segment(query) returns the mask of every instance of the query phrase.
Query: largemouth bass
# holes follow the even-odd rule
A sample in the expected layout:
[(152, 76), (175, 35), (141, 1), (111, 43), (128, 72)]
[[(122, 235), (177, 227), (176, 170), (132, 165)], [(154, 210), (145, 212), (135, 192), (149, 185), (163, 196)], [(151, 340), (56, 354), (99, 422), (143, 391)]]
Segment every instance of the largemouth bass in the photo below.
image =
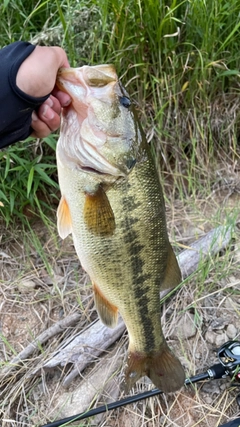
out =
[(151, 153), (128, 95), (119, 82), (114, 68), (111, 64), (62, 69), (58, 73), (57, 86), (72, 97), (71, 105), (64, 109), (59, 140), (57, 146), (57, 162), (59, 182), (62, 195), (57, 214), (58, 232), (63, 239), (72, 233), (75, 248), (83, 268), (90, 276), (93, 286), (95, 305), (102, 322), (109, 327), (116, 326), (119, 311), (128, 329), (129, 347), (125, 379), (128, 388), (132, 387), (136, 381), (144, 375), (148, 376), (156, 386), (165, 392), (171, 392), (180, 388), (184, 383), (185, 375), (181, 363), (170, 350), (163, 335), (160, 316), (160, 291), (178, 285), (181, 280), (180, 270), (168, 237), (166, 225), (164, 201), (160, 183)]

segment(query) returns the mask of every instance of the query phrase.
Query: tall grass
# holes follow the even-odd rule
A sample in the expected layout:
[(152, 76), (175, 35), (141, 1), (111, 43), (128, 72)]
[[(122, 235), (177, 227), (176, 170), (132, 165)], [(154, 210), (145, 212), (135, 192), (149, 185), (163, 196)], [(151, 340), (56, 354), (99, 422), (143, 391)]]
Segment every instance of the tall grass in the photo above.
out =
[[(229, 147), (234, 156), (238, 156), (237, 140), (239, 136), (238, 111), (240, 55), (239, 48), (240, 26), (240, 0), (214, 0), (210, 2), (203, 0), (91, 0), (81, 0), (74, 2), (67, 0), (44, 0), (26, 2), (22, 0), (4, 0), (0, 6), (0, 47), (17, 40), (28, 40), (42, 44), (62, 45), (67, 52), (72, 66), (113, 62), (135, 100), (149, 138), (155, 141), (156, 155), (167, 170), (179, 174), (184, 173), (180, 164), (187, 164), (191, 159), (191, 168), (188, 167), (187, 178), (190, 184), (186, 191), (191, 193), (193, 184), (189, 174), (203, 168), (209, 168), (209, 164), (221, 147), (222, 156), (229, 153)], [(32, 170), (29, 163), (26, 192), (28, 198)], [(233, 99), (237, 107), (230, 112), (228, 106)], [(23, 151), (15, 146), (16, 155), (25, 156)], [(42, 182), (42, 177), (35, 168), (35, 178)], [(54, 155), (46, 160), (51, 164), (55, 164), (55, 159)], [(6, 167), (2, 167), (4, 181), (6, 178)], [(1, 186), (3, 194), (7, 190)], [(51, 176), (51, 167), (47, 170)], [(10, 197), (6, 194), (5, 202)], [(21, 198), (20, 204), (26, 202)]]
[[(40, 1), (5, 0), (0, 7), (2, 19), (0, 25), (1, 34), (0, 41), (1, 46), (19, 39), (23, 40), (40, 37), (44, 35), (46, 44), (53, 42), (60, 44), (66, 49), (73, 63), (88, 62), (107, 62), (111, 60), (116, 64), (119, 73), (128, 73), (133, 76), (132, 70), (139, 74), (139, 88), (148, 82), (150, 76), (154, 76), (158, 83), (166, 84), (166, 74), (174, 93), (187, 88), (186, 82), (196, 91), (202, 92), (206, 89), (205, 96), (217, 88), (212, 83), (222, 89), (227, 89), (239, 74), (240, 58), (239, 48), (240, 0), (215, 0), (208, 2), (201, 0), (171, 0), (120, 0), (83, 0), (72, 2), (68, 0)], [(86, 41), (88, 45), (87, 56), (82, 55)], [(56, 40), (51, 39), (52, 31), (56, 29)]]

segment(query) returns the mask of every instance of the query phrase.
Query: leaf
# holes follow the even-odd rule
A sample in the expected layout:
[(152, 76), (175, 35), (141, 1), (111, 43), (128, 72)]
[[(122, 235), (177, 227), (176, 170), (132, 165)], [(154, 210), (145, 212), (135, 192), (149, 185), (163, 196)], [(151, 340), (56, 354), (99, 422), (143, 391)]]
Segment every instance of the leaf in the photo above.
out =
[(2, 199), (6, 201), (7, 203), (8, 201), (8, 200), (6, 196), (2, 190), (0, 190), (0, 197), (1, 201)]
[(6, 155), (5, 159), (6, 165), (5, 163), (5, 168), (4, 179), (6, 179), (9, 171), (10, 169), (10, 156), (8, 155)]
[(54, 188), (58, 188), (58, 187), (57, 183), (52, 180), (42, 168), (40, 164), (34, 166), (35, 171), (40, 175), (43, 181), (50, 185), (56, 187)]
[(14, 191), (10, 191), (10, 195), (9, 193), (10, 199), (10, 210), (11, 214), (13, 213), (15, 201), (15, 193)]
[(27, 197), (29, 197), (30, 192), (32, 188), (32, 186), (34, 175), (34, 167), (32, 166), (29, 173), (28, 177), (27, 186)]
[(187, 88), (189, 85), (189, 81), (186, 81), (183, 85), (181, 89), (181, 92), (184, 92)]
[(218, 74), (218, 76), (228, 76), (235, 75), (239, 76), (240, 75), (240, 71), (238, 70), (225, 70), (227, 71), (223, 71), (223, 72)]
[(10, 2), (10, 0), (4, 0), (3, 5), (3, 6), (4, 11), (8, 6)]
[(56, 138), (59, 136), (57, 135), (51, 135), (49, 136), (44, 138), (44, 142), (53, 150), (56, 151)]

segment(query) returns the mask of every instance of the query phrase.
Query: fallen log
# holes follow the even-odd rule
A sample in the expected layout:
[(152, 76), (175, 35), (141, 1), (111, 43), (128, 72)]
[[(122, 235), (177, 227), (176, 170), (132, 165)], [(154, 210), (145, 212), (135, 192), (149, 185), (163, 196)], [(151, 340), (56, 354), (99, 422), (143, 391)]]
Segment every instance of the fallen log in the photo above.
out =
[[(42, 368), (49, 369), (59, 366), (64, 366), (71, 362), (74, 366), (72, 370), (65, 378), (63, 382), (63, 386), (67, 387), (73, 379), (100, 355), (104, 351), (119, 338), (125, 329), (125, 325), (120, 317), (118, 326), (112, 330), (103, 325), (99, 319), (84, 331), (77, 334), (70, 342), (65, 344), (53, 355), (49, 361), (45, 362)], [(212, 230), (204, 236), (193, 243), (185, 250), (177, 256), (183, 279), (187, 278), (191, 274), (196, 271), (203, 261), (215, 255), (226, 248), (231, 241), (233, 232), (233, 226), (221, 226)], [(159, 293), (161, 299), (172, 291), (172, 288)], [(39, 369), (34, 369), (34, 374), (38, 373)]]
[(48, 369), (58, 366), (64, 366), (71, 362), (74, 366), (74, 369), (67, 375), (63, 381), (63, 386), (67, 387), (73, 379), (89, 365), (89, 363), (94, 362), (99, 355), (107, 349), (121, 336), (125, 329), (125, 325), (122, 319), (120, 319), (118, 325), (113, 329), (108, 328), (98, 320), (92, 324), (83, 332), (78, 333), (77, 336), (66, 345), (65, 345), (58, 351), (56, 355), (43, 365), (43, 368)]
[(181, 252), (177, 257), (178, 261), (181, 271), (183, 280), (185, 279), (198, 269), (199, 265), (201, 265), (201, 262), (217, 254), (221, 251), (227, 248), (232, 239), (233, 234), (234, 230), (234, 225), (230, 224), (232, 225), (226, 226), (220, 226), (212, 230), (205, 235), (201, 238), (192, 243), (189, 248)]
[[(124, 354), (123, 349), (118, 348), (109, 354), (101, 357), (100, 363), (95, 367), (85, 376), (83, 381), (73, 389), (59, 394), (59, 396), (54, 403), (53, 411), (53, 415), (58, 418), (61, 417), (68, 417), (75, 413), (77, 407), (77, 413), (82, 412), (94, 404), (97, 406), (102, 404), (106, 405), (114, 400), (118, 399), (120, 392), (120, 383), (118, 379), (119, 372), (124, 359)], [(92, 421), (93, 425), (99, 425), (103, 416), (103, 413)]]

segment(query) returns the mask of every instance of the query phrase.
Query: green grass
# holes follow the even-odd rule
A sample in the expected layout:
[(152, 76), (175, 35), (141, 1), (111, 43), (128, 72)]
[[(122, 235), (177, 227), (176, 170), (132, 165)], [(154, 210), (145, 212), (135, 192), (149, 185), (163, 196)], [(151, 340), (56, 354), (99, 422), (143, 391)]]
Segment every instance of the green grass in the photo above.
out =
[[(52, 136), (44, 138), (45, 150), (44, 156), (40, 145), (36, 147), (36, 143), (31, 137), (23, 144), (13, 145), (6, 150), (0, 151), (0, 185), (1, 213), (8, 225), (13, 215), (23, 220), (25, 214), (27, 209), (30, 215), (31, 210), (36, 210), (40, 211), (48, 208), (46, 187), (51, 189), (50, 194), (52, 201), (58, 189), (58, 183), (53, 178), (56, 173), (56, 165), (53, 159), (54, 153), (52, 144), (53, 140)], [(46, 147), (50, 147), (50, 154), (46, 152)], [(25, 148), (28, 144), (28, 149)]]
[[(240, 0), (216, 0), (209, 2), (202, 0), (183, 1), (169, 0), (112, 0), (82, 0), (78, 2), (72, 2), (68, 0), (41, 1), (4, 0), (0, 6), (1, 19), (0, 26), (0, 47), (17, 40), (28, 40), (47, 45), (61, 45), (67, 52), (72, 66), (113, 62), (133, 98), (134, 98), (145, 129), (152, 141), (157, 159), (162, 169), (174, 176), (178, 194), (193, 195), (207, 187), (202, 177), (208, 175), (208, 189), (213, 178), (209, 172), (215, 165), (216, 153), (232, 162), (239, 159), (238, 145), (239, 127), (238, 113), (232, 116), (229, 107), (228, 98), (235, 101), (238, 110), (240, 66), (239, 40), (240, 32)], [(40, 164), (37, 156), (30, 155), (26, 147), (35, 144), (31, 141), (8, 149), (1, 156), (0, 187), (0, 197), (4, 205), (3, 214), (7, 223), (13, 218), (13, 214), (20, 213), (20, 218), (26, 204), (36, 207), (39, 189), (54, 193), (56, 188), (55, 175), (55, 153), (45, 150)], [(14, 157), (14, 166), (9, 162), (10, 156)]]

